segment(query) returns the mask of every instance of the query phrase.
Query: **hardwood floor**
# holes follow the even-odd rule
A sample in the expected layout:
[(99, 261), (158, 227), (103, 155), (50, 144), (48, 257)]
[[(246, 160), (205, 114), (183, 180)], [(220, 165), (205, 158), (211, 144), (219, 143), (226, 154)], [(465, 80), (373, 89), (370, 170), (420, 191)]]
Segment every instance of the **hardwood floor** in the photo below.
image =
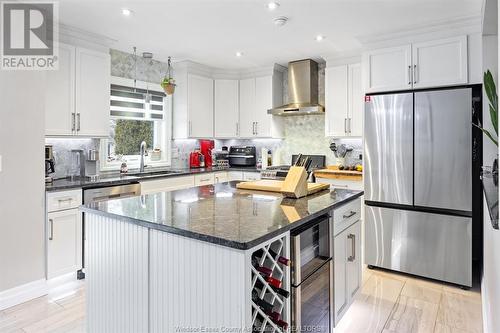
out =
[[(386, 333), (423, 332), (447, 333), (456, 332), (482, 332), (481, 299), (477, 281), (471, 290), (466, 291), (455, 286), (378, 269), (371, 270), (365, 269), (363, 273), (363, 287), (350, 308), (335, 329), (335, 333), (382, 332)], [(49, 295), (27, 302), (0, 312), (0, 332), (33, 332), (80, 333), (85, 332), (85, 300), (84, 285), (81, 281), (49, 291)]]

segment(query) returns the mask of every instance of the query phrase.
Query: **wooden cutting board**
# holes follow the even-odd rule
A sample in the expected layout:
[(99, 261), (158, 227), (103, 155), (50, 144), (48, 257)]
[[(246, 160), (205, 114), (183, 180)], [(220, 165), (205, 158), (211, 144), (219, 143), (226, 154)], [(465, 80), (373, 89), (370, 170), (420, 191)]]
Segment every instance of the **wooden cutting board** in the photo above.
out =
[[(282, 193), (281, 189), (284, 181), (276, 180), (259, 180), (257, 181), (241, 182), (237, 184), (237, 188), (250, 190), (254, 190), (271, 192), (275, 192)], [(330, 188), (330, 184), (312, 183), (308, 183), (308, 195)]]

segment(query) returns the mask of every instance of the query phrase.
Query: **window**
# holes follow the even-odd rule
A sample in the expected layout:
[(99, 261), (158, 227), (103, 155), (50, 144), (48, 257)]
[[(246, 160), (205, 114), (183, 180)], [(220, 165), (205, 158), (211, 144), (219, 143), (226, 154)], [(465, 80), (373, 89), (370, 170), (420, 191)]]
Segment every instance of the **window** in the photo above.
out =
[(156, 84), (137, 81), (134, 89), (134, 80), (112, 77), (110, 91), (110, 131), (109, 138), (101, 141), (101, 170), (115, 170), (120, 168), (122, 162), (126, 162), (129, 168), (138, 168), (140, 161), (140, 146), (142, 141), (146, 141), (147, 151), (144, 164), (152, 166), (164, 166), (170, 164), (171, 116), (171, 99), (158, 89), (152, 91), (150, 87)]

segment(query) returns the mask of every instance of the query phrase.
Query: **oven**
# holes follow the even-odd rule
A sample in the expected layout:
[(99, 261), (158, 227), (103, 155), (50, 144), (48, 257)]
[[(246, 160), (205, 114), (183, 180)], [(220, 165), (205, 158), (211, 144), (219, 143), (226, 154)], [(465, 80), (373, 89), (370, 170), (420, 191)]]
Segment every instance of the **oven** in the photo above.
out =
[(292, 268), (292, 328), (299, 332), (330, 332), (333, 328), (333, 262), (332, 256), (333, 252), (331, 234), (331, 220), (328, 215), (324, 215), (291, 232), (291, 240), (292, 260), (294, 264)]

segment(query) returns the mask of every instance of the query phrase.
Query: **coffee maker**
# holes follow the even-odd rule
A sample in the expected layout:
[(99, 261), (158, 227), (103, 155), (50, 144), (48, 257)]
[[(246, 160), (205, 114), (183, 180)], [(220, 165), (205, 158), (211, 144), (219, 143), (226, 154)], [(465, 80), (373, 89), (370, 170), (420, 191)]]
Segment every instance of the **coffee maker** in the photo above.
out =
[(45, 145), (45, 183), (49, 183), (53, 181), (53, 178), (49, 175), (55, 172), (55, 163), (53, 153), (53, 149), (52, 145)]

